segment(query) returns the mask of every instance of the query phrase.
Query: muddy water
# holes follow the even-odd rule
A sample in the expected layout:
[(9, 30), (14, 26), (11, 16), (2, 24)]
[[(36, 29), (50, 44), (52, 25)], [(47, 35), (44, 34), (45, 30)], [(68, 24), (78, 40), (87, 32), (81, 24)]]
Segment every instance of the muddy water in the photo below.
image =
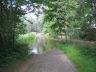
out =
[(32, 43), (29, 44), (29, 54), (33, 54), (31, 53), (38, 54), (42, 54), (44, 49), (44, 34), (42, 33), (37, 33), (36, 36), (36, 40)]

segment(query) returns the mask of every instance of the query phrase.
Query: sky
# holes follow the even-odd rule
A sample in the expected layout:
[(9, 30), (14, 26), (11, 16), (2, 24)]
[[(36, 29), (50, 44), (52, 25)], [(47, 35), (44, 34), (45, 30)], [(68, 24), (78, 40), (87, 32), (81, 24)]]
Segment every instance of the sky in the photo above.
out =
[[(42, 7), (43, 7), (42, 3), (38, 9), (36, 7), (34, 13), (32, 10), (34, 9), (33, 6), (32, 7), (31, 5), (29, 10), (27, 10), (27, 6), (25, 5), (21, 6), (22, 10), (25, 10), (26, 12), (26, 14), (21, 17), (21, 21), (22, 20), (25, 25), (26, 23), (26, 30), (29, 32), (33, 31), (40, 32), (42, 29), (42, 24), (44, 19), (44, 15)], [(32, 21), (34, 23), (32, 24), (24, 19), (25, 18), (28, 20)], [(42, 12), (39, 14), (38, 11)], [(36, 3), (33, 5), (38, 5)], [(39, 16), (36, 15), (37, 13), (38, 15)], [(23, 17), (24, 17), (24, 18), (23, 19)]]

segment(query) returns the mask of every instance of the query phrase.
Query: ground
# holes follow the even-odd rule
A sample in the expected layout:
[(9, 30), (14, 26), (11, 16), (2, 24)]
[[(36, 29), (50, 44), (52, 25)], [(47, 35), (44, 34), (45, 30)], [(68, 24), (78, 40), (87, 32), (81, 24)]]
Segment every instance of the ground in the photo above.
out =
[(0, 71), (1, 72), (77, 72), (77, 71), (74, 65), (73, 64), (63, 52), (56, 48), (53, 49), (45, 53), (39, 55), (35, 55), (31, 57), (31, 58), (17, 63), (15, 67), (14, 66), (12, 67), (11, 65), (11, 68), (2, 68), (4, 69)]

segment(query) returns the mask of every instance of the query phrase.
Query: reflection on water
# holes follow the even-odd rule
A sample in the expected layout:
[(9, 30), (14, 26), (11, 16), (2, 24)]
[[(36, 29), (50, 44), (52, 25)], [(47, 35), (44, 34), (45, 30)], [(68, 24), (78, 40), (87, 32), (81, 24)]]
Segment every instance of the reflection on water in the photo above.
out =
[(37, 33), (36, 36), (36, 40), (32, 43), (29, 44), (29, 54), (35, 53), (33, 54), (39, 54), (43, 53), (43, 49), (44, 41), (44, 37), (43, 33)]

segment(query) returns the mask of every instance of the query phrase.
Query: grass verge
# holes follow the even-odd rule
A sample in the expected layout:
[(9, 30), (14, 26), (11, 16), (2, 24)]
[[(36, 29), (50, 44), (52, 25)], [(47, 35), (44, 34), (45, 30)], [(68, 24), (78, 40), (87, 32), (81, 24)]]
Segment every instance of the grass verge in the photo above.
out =
[(92, 46), (84, 46), (78, 45), (71, 43), (57, 42), (56, 44), (57, 48), (59, 48), (71, 59), (69, 60), (73, 60), (71, 61), (76, 65), (78, 72), (96, 72), (96, 45)]

